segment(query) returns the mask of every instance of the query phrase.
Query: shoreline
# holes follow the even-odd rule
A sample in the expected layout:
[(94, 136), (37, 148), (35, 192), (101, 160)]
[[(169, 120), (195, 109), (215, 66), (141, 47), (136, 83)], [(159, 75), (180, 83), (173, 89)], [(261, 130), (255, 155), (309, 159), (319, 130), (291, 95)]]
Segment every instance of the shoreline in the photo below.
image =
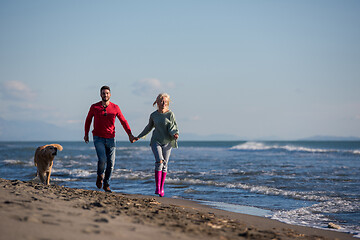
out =
[(218, 209), (236, 213), (244, 214), (269, 218), (267, 217), (273, 214), (272, 210), (267, 210), (255, 207), (253, 207), (242, 205), (238, 205), (227, 203), (218, 202), (201, 200), (202, 201), (193, 200), (196, 202), (198, 202), (207, 206)]
[(129, 238), (134, 239), (155, 239), (159, 240), (172, 238), (179, 239), (295, 239), (355, 239), (351, 234), (342, 232), (287, 224), (267, 218), (222, 210), (210, 206), (200, 202), (182, 199), (150, 196), (136, 194), (110, 193), (99, 191), (70, 188), (54, 185), (46, 186), (31, 181), (7, 180), (0, 178), (0, 211), (1, 215), (0, 230), (4, 239), (99, 239)]

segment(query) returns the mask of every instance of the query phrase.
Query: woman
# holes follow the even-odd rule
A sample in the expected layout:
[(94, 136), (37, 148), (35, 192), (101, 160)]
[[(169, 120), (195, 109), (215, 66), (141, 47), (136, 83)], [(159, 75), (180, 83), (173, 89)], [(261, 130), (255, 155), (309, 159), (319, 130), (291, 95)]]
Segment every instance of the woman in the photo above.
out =
[(154, 128), (150, 144), (152, 150), (155, 158), (155, 179), (156, 187), (155, 194), (159, 194), (160, 198), (164, 196), (164, 184), (167, 172), (170, 155), (172, 148), (177, 148), (177, 140), (179, 136), (179, 132), (177, 126), (174, 114), (169, 109), (170, 96), (166, 93), (162, 93), (157, 96), (156, 100), (153, 104), (154, 107), (156, 103), (158, 109), (151, 114), (149, 119), (149, 123), (139, 135), (136, 139), (143, 138)]

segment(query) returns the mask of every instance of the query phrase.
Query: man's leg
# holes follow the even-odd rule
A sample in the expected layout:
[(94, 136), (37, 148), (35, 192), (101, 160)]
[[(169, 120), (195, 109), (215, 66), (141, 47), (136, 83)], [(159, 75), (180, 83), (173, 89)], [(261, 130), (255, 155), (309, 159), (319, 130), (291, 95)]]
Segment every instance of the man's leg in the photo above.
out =
[(115, 163), (116, 146), (115, 142), (115, 138), (110, 138), (112, 139), (106, 139), (106, 150), (107, 164), (105, 173), (104, 184), (104, 190), (108, 192), (111, 192), (110, 187), (110, 181), (113, 169), (114, 169)]
[(97, 176), (96, 186), (99, 188), (102, 188), (103, 181), (105, 168), (106, 160), (105, 140), (105, 139), (100, 137), (94, 136), (93, 138), (96, 151), (98, 159)]

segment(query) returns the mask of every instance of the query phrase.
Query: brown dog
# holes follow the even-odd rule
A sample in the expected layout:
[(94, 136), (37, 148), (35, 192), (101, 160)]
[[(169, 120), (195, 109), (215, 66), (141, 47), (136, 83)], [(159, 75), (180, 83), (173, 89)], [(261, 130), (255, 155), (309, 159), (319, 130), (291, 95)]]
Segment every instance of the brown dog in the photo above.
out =
[(51, 172), (53, 164), (53, 160), (56, 155), (58, 150), (60, 151), (64, 150), (62, 146), (58, 144), (51, 144), (47, 145), (41, 146), (36, 149), (34, 159), (34, 163), (37, 168), (37, 174), (40, 178), (41, 182), (44, 184), (49, 185)]

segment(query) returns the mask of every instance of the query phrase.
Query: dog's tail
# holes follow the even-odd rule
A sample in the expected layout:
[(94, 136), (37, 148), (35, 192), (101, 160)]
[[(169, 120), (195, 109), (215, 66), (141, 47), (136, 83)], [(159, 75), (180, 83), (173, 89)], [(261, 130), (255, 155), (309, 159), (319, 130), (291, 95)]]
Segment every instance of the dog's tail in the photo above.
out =
[(38, 151), (42, 148), (40, 147), (39, 146), (35, 152), (34, 159), (34, 165), (37, 166), (37, 163), (36, 158), (37, 160)]
[(62, 151), (63, 149), (63, 147), (59, 144), (50, 144), (46, 146), (52, 146), (56, 148), (58, 149), (56, 150)]

